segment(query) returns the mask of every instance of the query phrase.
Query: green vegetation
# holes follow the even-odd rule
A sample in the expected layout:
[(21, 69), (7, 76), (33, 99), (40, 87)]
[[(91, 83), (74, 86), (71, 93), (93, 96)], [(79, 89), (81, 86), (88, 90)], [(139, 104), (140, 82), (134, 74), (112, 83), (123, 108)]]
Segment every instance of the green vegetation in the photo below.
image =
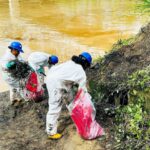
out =
[[(100, 65), (99, 70), (95, 73), (94, 78), (90, 82), (91, 94), (94, 99), (97, 103), (108, 102), (109, 98), (113, 98), (116, 103), (120, 99), (120, 95), (122, 95), (122, 91), (126, 91), (128, 95), (128, 101), (129, 101), (128, 105), (122, 105), (115, 103), (115, 115), (111, 118), (113, 122), (114, 126), (110, 126), (113, 131), (112, 134), (114, 134), (114, 150), (150, 150), (150, 68), (148, 60), (148, 55), (142, 55), (145, 53), (140, 53), (140, 48), (147, 44), (146, 38), (144, 38), (144, 42), (139, 43), (143, 36), (137, 43), (136, 40), (139, 37), (134, 37), (136, 38), (132, 38), (124, 40), (120, 40), (115, 44), (113, 46), (111, 52), (102, 58), (96, 60)], [(141, 60), (142, 66), (139, 62), (139, 56), (143, 58)], [(134, 59), (129, 60), (132, 58), (136, 58), (137, 55), (137, 60), (133, 61)], [(109, 111), (114, 111), (114, 109), (109, 108)], [(130, 50), (134, 51), (132, 54)]]
[(106, 93), (106, 88), (104, 84), (98, 86), (96, 82), (91, 80), (89, 83), (90, 88), (90, 92), (92, 96), (93, 100), (93, 101), (98, 102), (98, 101), (102, 101)]
[(149, 150), (150, 146), (150, 112), (148, 108), (150, 101), (150, 71), (149, 66), (147, 69), (138, 71), (134, 73), (129, 78), (128, 83), (130, 88), (129, 97), (129, 105), (125, 106), (120, 106), (116, 109), (115, 124), (115, 131), (114, 129), (115, 135), (116, 145), (115, 149), (124, 150), (124, 149), (131, 150), (136, 150), (140, 149)]
[[(116, 114), (114, 118), (112, 118), (114, 123), (113, 131), (115, 144), (114, 149), (119, 150), (138, 150), (140, 149), (149, 150), (150, 146), (150, 108), (150, 67), (145, 68), (147, 69), (141, 70), (140, 70), (132, 74), (124, 84), (127, 84), (128, 88), (130, 89), (128, 93), (129, 97), (129, 104), (126, 106), (116, 106), (115, 113)], [(91, 89), (91, 93), (94, 98), (95, 102), (101, 101), (108, 98), (107, 89), (108, 88), (105, 84), (97, 86), (97, 82), (90, 81), (90, 85)], [(117, 96), (116, 99), (117, 101)]]
[(113, 44), (112, 48), (111, 52), (112, 50), (112, 52), (117, 50), (121, 48), (123, 47), (121, 46), (126, 46), (132, 44), (134, 41), (135, 43), (136, 37), (130, 37), (132, 38), (125, 39), (121, 40), (123, 39), (118, 40), (117, 43)]
[(137, 6), (137, 10), (144, 13), (149, 13), (150, 11), (150, 0), (141, 0), (141, 3)]

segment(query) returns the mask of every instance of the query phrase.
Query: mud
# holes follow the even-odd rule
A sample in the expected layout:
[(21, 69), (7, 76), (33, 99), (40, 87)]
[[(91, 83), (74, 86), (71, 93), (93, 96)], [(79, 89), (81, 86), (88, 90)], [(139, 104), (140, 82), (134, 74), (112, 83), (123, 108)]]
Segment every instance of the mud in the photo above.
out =
[(9, 92), (4, 92), (0, 94), (0, 149), (3, 150), (59, 150), (83, 150), (81, 149), (88, 150), (103, 150), (104, 148), (101, 141), (97, 140), (87, 141), (83, 140), (77, 133), (75, 126), (72, 121), (66, 108), (64, 107), (61, 115), (59, 120), (59, 124), (58, 131), (62, 133), (64, 135), (63, 136), (60, 140), (56, 141), (47, 139), (47, 136), (45, 130), (45, 125), (46, 115), (48, 108), (47, 100), (45, 100), (39, 103), (29, 102), (24, 102), (18, 106), (15, 107), (10, 105), (9, 100)]

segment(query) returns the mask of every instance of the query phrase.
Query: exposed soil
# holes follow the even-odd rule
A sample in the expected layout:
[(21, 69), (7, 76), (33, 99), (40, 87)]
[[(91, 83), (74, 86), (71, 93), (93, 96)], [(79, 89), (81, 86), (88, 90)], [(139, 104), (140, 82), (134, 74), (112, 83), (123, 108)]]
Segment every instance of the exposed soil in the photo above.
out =
[(101, 142), (101, 138), (100, 138), (96, 140), (87, 141), (81, 138), (78, 134), (76, 130), (75, 126), (72, 121), (66, 108), (64, 107), (61, 115), (59, 121), (59, 125), (58, 130), (63, 133), (63, 137), (59, 140), (56, 141), (47, 139), (47, 136), (45, 130), (45, 123), (46, 115), (48, 107), (47, 100), (45, 100), (39, 103), (29, 102), (25, 102), (21, 104), (18, 106), (11, 106), (9, 103), (9, 92), (5, 92), (0, 94), (0, 149), (3, 150), (58, 150), (94, 150), (103, 150), (105, 145), (104, 141)]

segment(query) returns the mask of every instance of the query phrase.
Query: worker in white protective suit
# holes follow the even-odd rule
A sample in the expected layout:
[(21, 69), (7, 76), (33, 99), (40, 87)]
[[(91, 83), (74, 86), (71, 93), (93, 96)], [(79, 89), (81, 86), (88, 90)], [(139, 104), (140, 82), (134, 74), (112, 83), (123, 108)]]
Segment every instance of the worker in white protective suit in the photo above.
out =
[(64, 90), (68, 91), (70, 87), (65, 83), (74, 83), (79, 85), (79, 88), (81, 88), (87, 91), (86, 84), (86, 75), (84, 70), (89, 67), (92, 61), (92, 58), (90, 54), (86, 52), (84, 52), (79, 55), (80, 56), (73, 56), (71, 60), (59, 65), (55, 66), (52, 67), (49, 71), (46, 79), (46, 83), (48, 91), (49, 97), (49, 108), (46, 119), (46, 130), (49, 139), (58, 139), (62, 137), (62, 135), (58, 133), (57, 132), (57, 121), (59, 117), (61, 111), (62, 105), (62, 97), (63, 95), (62, 90)]
[(11, 104), (13, 104), (22, 100), (23, 99), (21, 95), (20, 94), (20, 87), (19, 80), (10, 76), (12, 75), (9, 73), (9, 69), (13, 69), (11, 68), (15, 67), (15, 62), (12, 61), (14, 60), (18, 60), (22, 62), (24, 62), (24, 61), (20, 55), (20, 53), (23, 53), (22, 46), (23, 45), (19, 42), (14, 41), (14, 42), (11, 43), (8, 47), (10, 50), (6, 52), (4, 56), (1, 59), (2, 75), (3, 78), (9, 86), (10, 88), (10, 98)]
[(29, 64), (33, 69), (33, 70), (37, 72), (40, 78), (41, 82), (41, 84), (44, 84), (44, 76), (46, 76), (45, 73), (44, 67), (48, 67), (49, 68), (53, 65), (57, 64), (58, 62), (58, 57), (54, 55), (52, 55), (42, 52), (34, 52), (30, 54), (28, 58), (28, 62)]

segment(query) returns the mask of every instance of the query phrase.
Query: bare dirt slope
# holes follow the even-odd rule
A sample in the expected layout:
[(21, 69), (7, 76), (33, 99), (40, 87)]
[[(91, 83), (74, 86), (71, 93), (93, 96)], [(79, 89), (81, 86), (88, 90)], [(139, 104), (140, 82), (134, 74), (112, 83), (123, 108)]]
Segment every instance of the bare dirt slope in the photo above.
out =
[(45, 131), (45, 120), (47, 109), (48, 109), (47, 100), (43, 101), (39, 103), (29, 102), (19, 105), (21, 106), (14, 107), (9, 104), (9, 92), (5, 92), (0, 94), (0, 150), (98, 150), (105, 149), (100, 146), (101, 142), (98, 140), (86, 141), (84, 140), (77, 134), (76, 129), (66, 109), (63, 109), (63, 111), (59, 121), (60, 124), (59, 129), (60, 133), (62, 131), (64, 136), (63, 137), (63, 138), (57, 141), (47, 139), (47, 137)]

